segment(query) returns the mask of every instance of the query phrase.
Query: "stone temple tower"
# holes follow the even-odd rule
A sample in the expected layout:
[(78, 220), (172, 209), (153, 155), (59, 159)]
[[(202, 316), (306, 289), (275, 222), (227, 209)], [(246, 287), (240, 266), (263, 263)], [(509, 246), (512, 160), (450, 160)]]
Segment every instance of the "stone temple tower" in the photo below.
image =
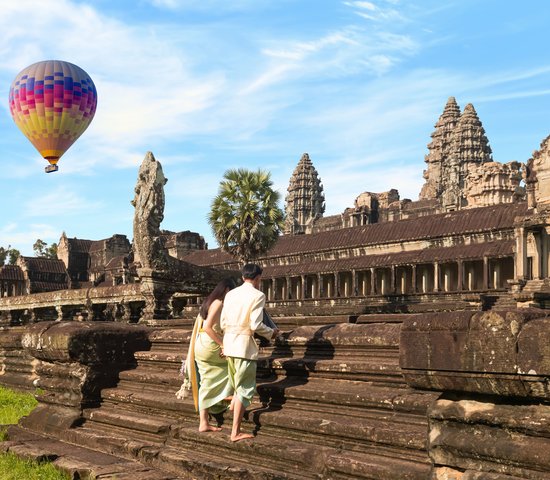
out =
[(432, 140), (428, 147), (429, 152), (425, 157), (427, 168), (424, 172), (424, 177), (426, 181), (422, 188), (419, 197), (422, 200), (434, 199), (439, 198), (442, 192), (443, 165), (448, 155), (451, 142), (451, 137), (460, 117), (460, 109), (454, 97), (449, 97), (443, 112), (435, 126), (435, 131), (431, 134)]
[(474, 170), (481, 164), (492, 161), (492, 152), (482, 124), (472, 104), (470, 102), (465, 108), (452, 133), (447, 157), (442, 166), (442, 205), (445, 210), (455, 210), (466, 206), (466, 198), (464, 192), (467, 175)]
[(287, 191), (285, 212), (286, 216), (284, 234), (290, 234), (309, 233), (313, 222), (322, 216), (325, 210), (323, 187), (317, 172), (312, 163), (308, 154), (304, 153), (301, 158), (291, 177)]

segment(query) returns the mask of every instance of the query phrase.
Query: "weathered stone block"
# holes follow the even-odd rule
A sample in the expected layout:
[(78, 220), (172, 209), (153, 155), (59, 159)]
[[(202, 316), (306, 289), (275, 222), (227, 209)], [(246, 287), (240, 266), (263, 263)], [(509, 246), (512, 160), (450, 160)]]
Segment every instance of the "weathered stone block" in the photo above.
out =
[(531, 396), (550, 398), (550, 392), (548, 375), (550, 371), (550, 319), (546, 318), (548, 312), (535, 309), (525, 310), (493, 311), (473, 313), (469, 312), (440, 313), (406, 320), (401, 331), (400, 364), (407, 383), (414, 388), (460, 391), (512, 396)]

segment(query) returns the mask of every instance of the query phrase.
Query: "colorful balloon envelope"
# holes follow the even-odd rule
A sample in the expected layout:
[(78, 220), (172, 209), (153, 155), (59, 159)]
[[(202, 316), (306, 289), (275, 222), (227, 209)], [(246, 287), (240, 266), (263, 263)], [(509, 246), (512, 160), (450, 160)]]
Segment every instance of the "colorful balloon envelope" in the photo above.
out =
[(94, 116), (97, 104), (97, 91), (91, 78), (83, 69), (69, 62), (52, 60), (35, 63), (25, 68), (17, 75), (10, 88), (9, 97), (10, 112), (17, 126), (46, 160), (51, 164), (46, 168), (46, 172), (58, 171), (57, 161), (88, 127)]

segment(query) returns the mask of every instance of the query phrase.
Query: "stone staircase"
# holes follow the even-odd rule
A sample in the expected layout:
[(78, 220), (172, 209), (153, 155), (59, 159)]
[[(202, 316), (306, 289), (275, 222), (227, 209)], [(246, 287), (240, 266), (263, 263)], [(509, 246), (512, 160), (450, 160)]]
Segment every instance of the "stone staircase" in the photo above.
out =
[(134, 461), (184, 479), (336, 479), (423, 480), (430, 477), (431, 463), (426, 450), (428, 425), (427, 409), (439, 396), (439, 392), (421, 392), (410, 389), (404, 383), (399, 366), (399, 321), (385, 321), (382, 314), (370, 319), (362, 314), (360, 324), (343, 323), (301, 326), (286, 332), (275, 345), (264, 348), (258, 366), (258, 399), (248, 408), (243, 428), (256, 434), (253, 440), (232, 443), (229, 438), (231, 419), (229, 413), (219, 420), (223, 425), (222, 433), (198, 433), (198, 417), (189, 399), (181, 401), (174, 396), (182, 381), (178, 373), (190, 334), (190, 321), (151, 330), (151, 350), (136, 352), (137, 368), (121, 372), (117, 387), (103, 389), (101, 406), (84, 410), (85, 421), (77, 427), (57, 431), (55, 436), (63, 441)]

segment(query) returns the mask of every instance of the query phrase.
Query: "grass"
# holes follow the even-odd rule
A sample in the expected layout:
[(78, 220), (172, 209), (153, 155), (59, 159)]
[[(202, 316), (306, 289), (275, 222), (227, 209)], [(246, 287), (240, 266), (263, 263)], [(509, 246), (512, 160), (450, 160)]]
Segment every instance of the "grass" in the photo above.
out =
[(5, 454), (0, 454), (0, 478), (3, 480), (68, 480), (71, 478), (57, 470), (52, 464), (46, 463), (39, 464), (36, 462), (28, 460), (24, 460), (14, 454), (9, 453)]
[(17, 392), (0, 386), (0, 424), (14, 424), (18, 422), (20, 418), (29, 414), (37, 405), (37, 401), (33, 394)]
[[(57, 470), (52, 464), (46, 463), (40, 464), (34, 461), (21, 459), (20, 457), (10, 453), (0, 454), (0, 480), (68, 480), (71, 478)], [(0, 425), (14, 424), (18, 422), (20, 418), (30, 413), (36, 407), (37, 402), (33, 394), (17, 392), (0, 386)], [(6, 440), (6, 432), (0, 429), (0, 441)]]

